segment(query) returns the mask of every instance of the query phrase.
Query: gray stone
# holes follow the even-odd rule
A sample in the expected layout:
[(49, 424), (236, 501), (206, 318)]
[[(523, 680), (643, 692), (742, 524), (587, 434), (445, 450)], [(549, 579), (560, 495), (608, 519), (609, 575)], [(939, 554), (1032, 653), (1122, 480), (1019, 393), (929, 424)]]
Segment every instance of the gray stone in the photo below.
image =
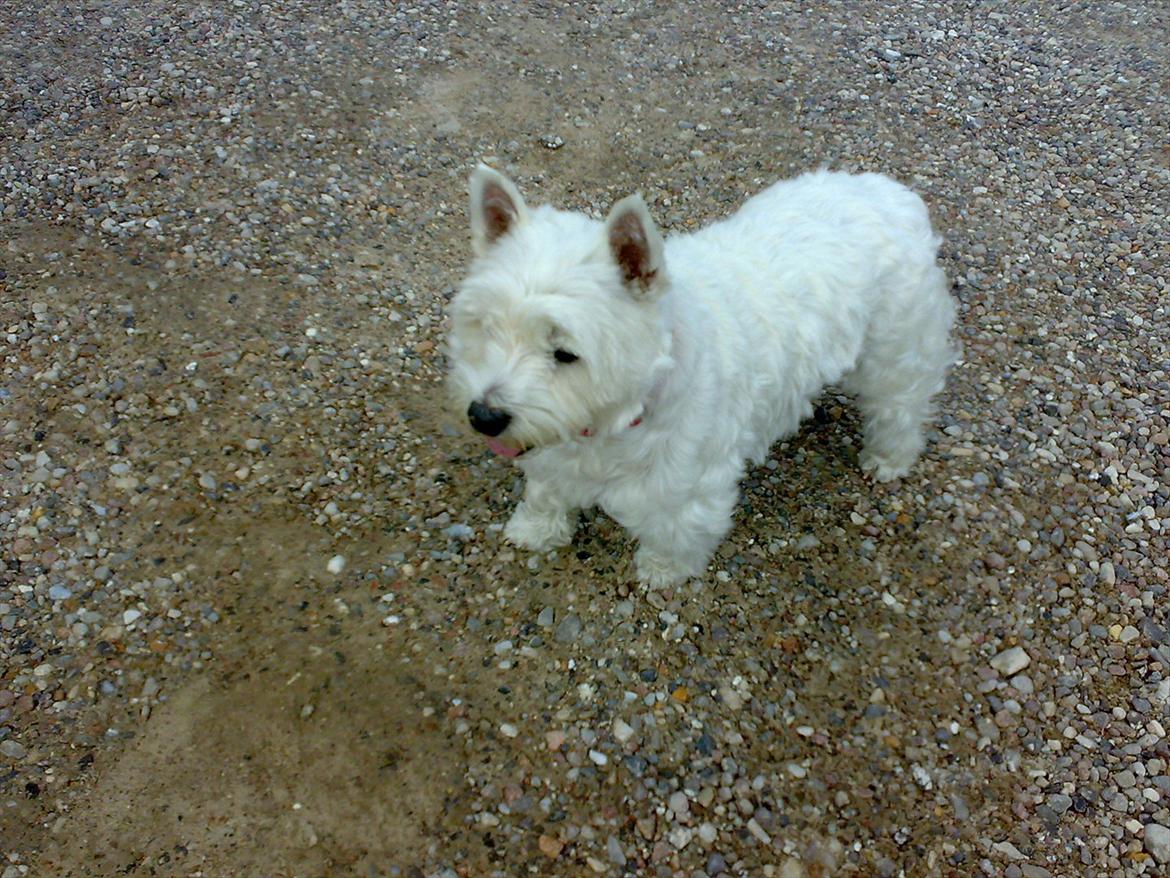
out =
[(626, 866), (626, 859), (620, 843), (616, 836), (608, 836), (606, 847), (607, 855), (611, 863), (612, 863), (620, 868)]
[(1017, 860), (1026, 859), (1025, 855), (1019, 851), (1017, 847), (1012, 843), (1005, 840), (1005, 841), (994, 843), (991, 848), (998, 853), (1011, 860)]
[(1144, 831), (1144, 844), (1146, 849), (1157, 862), (1163, 864), (1170, 863), (1170, 829), (1160, 824), (1152, 823), (1146, 825)]
[(557, 642), (565, 644), (575, 642), (580, 635), (582, 628), (582, 623), (580, 618), (575, 614), (570, 614), (558, 624), (555, 630), (554, 637)]
[(1048, 799), (1047, 805), (1058, 815), (1063, 814), (1072, 806), (1072, 798), (1063, 794), (1053, 794)]
[(474, 536), (474, 531), (470, 526), (460, 523), (455, 523), (443, 529), (442, 533), (449, 538), (464, 541), (471, 540)]
[(1016, 646), (1003, 651), (990, 660), (990, 665), (1002, 675), (1009, 676), (1016, 674), (1030, 664), (1031, 659), (1022, 647)]

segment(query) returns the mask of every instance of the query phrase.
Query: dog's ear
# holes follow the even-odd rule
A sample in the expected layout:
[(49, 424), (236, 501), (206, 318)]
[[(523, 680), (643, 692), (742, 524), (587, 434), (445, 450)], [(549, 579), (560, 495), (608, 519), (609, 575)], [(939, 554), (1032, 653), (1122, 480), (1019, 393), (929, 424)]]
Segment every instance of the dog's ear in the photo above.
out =
[(517, 188), (508, 178), (481, 162), (472, 173), (469, 181), (470, 197), (470, 218), (473, 252), (478, 256), (485, 255), (491, 244), (527, 219), (527, 208)]
[(619, 201), (611, 210), (605, 224), (606, 240), (610, 254), (621, 272), (628, 288), (640, 295), (655, 294), (661, 289), (663, 253), (663, 240), (641, 196), (636, 194)]

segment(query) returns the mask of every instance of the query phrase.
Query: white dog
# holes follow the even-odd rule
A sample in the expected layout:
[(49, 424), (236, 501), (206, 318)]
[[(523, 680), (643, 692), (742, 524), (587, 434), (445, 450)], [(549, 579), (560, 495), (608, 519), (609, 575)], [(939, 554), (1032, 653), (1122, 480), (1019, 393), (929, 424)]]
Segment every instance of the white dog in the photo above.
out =
[(711, 554), (729, 530), (746, 461), (762, 462), (775, 440), (793, 434), (826, 384), (836, 383), (855, 394), (865, 422), (861, 467), (882, 481), (904, 476), (924, 447), (923, 428), (955, 352), (949, 339), (955, 312), (924, 202), (913, 192), (883, 175), (816, 172), (773, 185), (722, 222), (663, 241), (640, 195), (618, 201), (604, 222), (545, 206), (528, 208), (511, 180), (481, 164), (470, 178), (470, 218), (474, 263), (452, 304), (451, 387), (458, 405), (493, 452), (516, 461), (527, 477), (525, 494), (504, 533), (517, 546), (542, 551), (571, 541), (580, 509), (598, 505), (638, 538), (637, 576), (656, 587), (702, 573)]

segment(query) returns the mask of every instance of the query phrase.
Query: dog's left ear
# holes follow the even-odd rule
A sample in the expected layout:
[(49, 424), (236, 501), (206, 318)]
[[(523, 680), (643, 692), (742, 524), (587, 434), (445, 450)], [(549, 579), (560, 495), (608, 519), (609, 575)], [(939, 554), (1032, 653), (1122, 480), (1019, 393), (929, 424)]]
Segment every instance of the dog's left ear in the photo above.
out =
[(663, 240), (641, 196), (636, 194), (623, 199), (615, 204), (605, 222), (606, 239), (611, 256), (622, 273), (628, 288), (640, 295), (656, 295), (661, 289), (663, 254)]
[(472, 173), (469, 181), (470, 199), (470, 218), (473, 252), (478, 256), (483, 256), (495, 241), (526, 220), (528, 211), (518, 188), (504, 175), (481, 162)]

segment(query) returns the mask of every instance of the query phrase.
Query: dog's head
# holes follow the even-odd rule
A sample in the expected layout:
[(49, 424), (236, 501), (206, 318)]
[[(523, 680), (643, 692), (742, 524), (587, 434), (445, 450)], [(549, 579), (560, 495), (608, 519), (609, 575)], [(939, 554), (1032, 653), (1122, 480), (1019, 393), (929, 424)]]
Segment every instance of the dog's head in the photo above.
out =
[(635, 417), (662, 370), (669, 365), (670, 334), (661, 315), (660, 299), (667, 286), (662, 239), (639, 195), (618, 201), (604, 222), (545, 206), (529, 209), (512, 181), (482, 163), (470, 177), (470, 221), (474, 263), (451, 306), (450, 389), (458, 410), (496, 453), (513, 458), (524, 452), (627, 425)]

